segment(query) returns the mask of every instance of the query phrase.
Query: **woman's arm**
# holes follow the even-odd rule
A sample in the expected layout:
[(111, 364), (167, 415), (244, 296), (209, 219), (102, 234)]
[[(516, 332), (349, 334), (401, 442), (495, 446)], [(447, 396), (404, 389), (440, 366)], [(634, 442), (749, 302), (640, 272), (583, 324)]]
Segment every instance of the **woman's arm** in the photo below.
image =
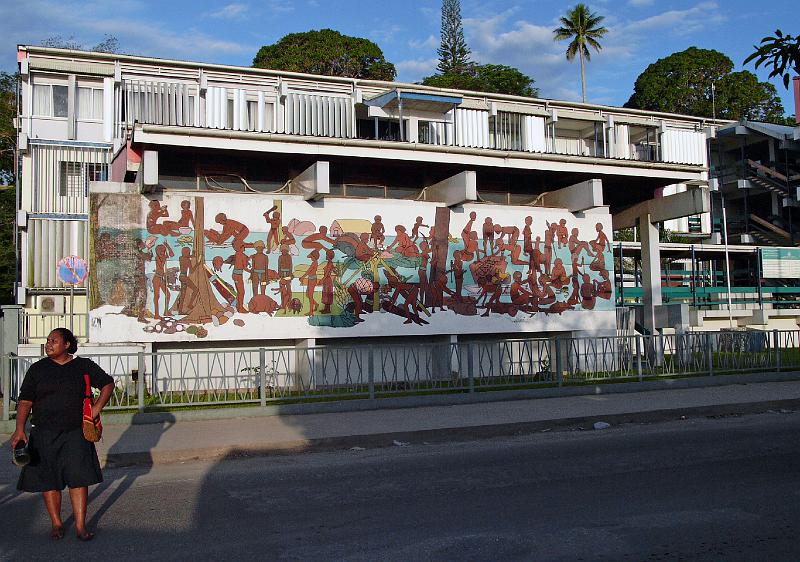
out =
[(19, 441), (23, 441), (27, 443), (28, 440), (25, 431), (25, 425), (33, 404), (31, 401), (24, 400), (20, 400), (17, 405), (16, 418), (16, 429), (12, 435), (10, 443), (12, 449), (16, 446)]
[(95, 417), (99, 416), (101, 412), (109, 400), (114, 390), (114, 383), (109, 383), (102, 388), (99, 396), (94, 402), (92, 409), (92, 416)]

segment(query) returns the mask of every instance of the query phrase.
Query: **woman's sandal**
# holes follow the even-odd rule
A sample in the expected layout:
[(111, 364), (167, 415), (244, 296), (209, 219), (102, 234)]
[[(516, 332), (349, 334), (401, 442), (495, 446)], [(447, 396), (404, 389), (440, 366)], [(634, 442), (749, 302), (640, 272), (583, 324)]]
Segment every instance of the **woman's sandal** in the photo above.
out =
[(51, 528), (50, 537), (53, 540), (59, 540), (63, 539), (65, 534), (63, 526), (55, 526)]
[(90, 541), (95, 537), (94, 533), (87, 531), (82, 532), (84, 533), (80, 533), (76, 535), (77, 539), (81, 541), (86, 542)]

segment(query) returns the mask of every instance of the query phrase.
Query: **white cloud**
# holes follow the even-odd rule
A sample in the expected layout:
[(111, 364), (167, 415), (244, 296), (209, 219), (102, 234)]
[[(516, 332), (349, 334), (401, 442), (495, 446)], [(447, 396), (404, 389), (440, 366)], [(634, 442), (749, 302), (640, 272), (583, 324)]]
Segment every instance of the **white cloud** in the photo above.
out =
[(427, 49), (436, 49), (440, 46), (440, 41), (437, 37), (433, 35), (429, 35), (426, 39), (422, 40), (410, 40), (408, 43), (409, 47), (416, 50)]
[(276, 14), (283, 14), (293, 12), (295, 8), (293, 0), (269, 0), (266, 5), (268, 9), (272, 12)]
[(398, 81), (410, 83), (421, 81), (424, 77), (432, 75), (435, 73), (438, 62), (438, 58), (432, 58), (423, 60), (408, 60), (399, 62), (395, 65), (398, 72)]
[(246, 4), (238, 3), (233, 3), (225, 6), (220, 9), (208, 14), (209, 17), (223, 19), (236, 19), (242, 17), (249, 9)]
[(654, 4), (654, 0), (628, 0), (628, 4), (634, 7), (645, 7), (650, 6)]
[(690, 34), (702, 30), (710, 25), (714, 25), (724, 22), (727, 18), (716, 2), (702, 2), (692, 7), (684, 10), (671, 10), (643, 19), (629, 22), (620, 29), (620, 33), (638, 33), (660, 31), (678, 35)]

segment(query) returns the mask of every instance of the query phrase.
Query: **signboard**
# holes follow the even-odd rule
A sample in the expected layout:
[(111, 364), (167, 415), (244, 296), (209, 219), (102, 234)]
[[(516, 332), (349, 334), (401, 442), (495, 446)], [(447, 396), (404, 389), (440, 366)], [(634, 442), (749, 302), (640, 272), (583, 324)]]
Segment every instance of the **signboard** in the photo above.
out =
[(86, 279), (88, 275), (88, 269), (86, 261), (82, 258), (77, 256), (68, 256), (61, 259), (57, 265), (57, 273), (60, 280), (67, 285), (78, 285), (83, 283)]
[(800, 278), (800, 249), (780, 248), (761, 248), (762, 274), (763, 278), (772, 278), (795, 279)]

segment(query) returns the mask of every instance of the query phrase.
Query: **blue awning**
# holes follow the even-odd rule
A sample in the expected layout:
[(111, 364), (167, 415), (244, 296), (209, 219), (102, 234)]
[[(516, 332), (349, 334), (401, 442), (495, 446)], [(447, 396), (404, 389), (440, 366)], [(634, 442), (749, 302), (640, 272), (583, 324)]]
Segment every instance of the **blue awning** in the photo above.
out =
[(379, 107), (385, 109), (393, 109), (397, 107), (402, 99), (404, 109), (416, 109), (426, 111), (445, 112), (450, 110), (455, 105), (460, 105), (464, 99), (460, 97), (429, 93), (425, 92), (403, 91), (395, 89), (364, 101), (365, 105)]

